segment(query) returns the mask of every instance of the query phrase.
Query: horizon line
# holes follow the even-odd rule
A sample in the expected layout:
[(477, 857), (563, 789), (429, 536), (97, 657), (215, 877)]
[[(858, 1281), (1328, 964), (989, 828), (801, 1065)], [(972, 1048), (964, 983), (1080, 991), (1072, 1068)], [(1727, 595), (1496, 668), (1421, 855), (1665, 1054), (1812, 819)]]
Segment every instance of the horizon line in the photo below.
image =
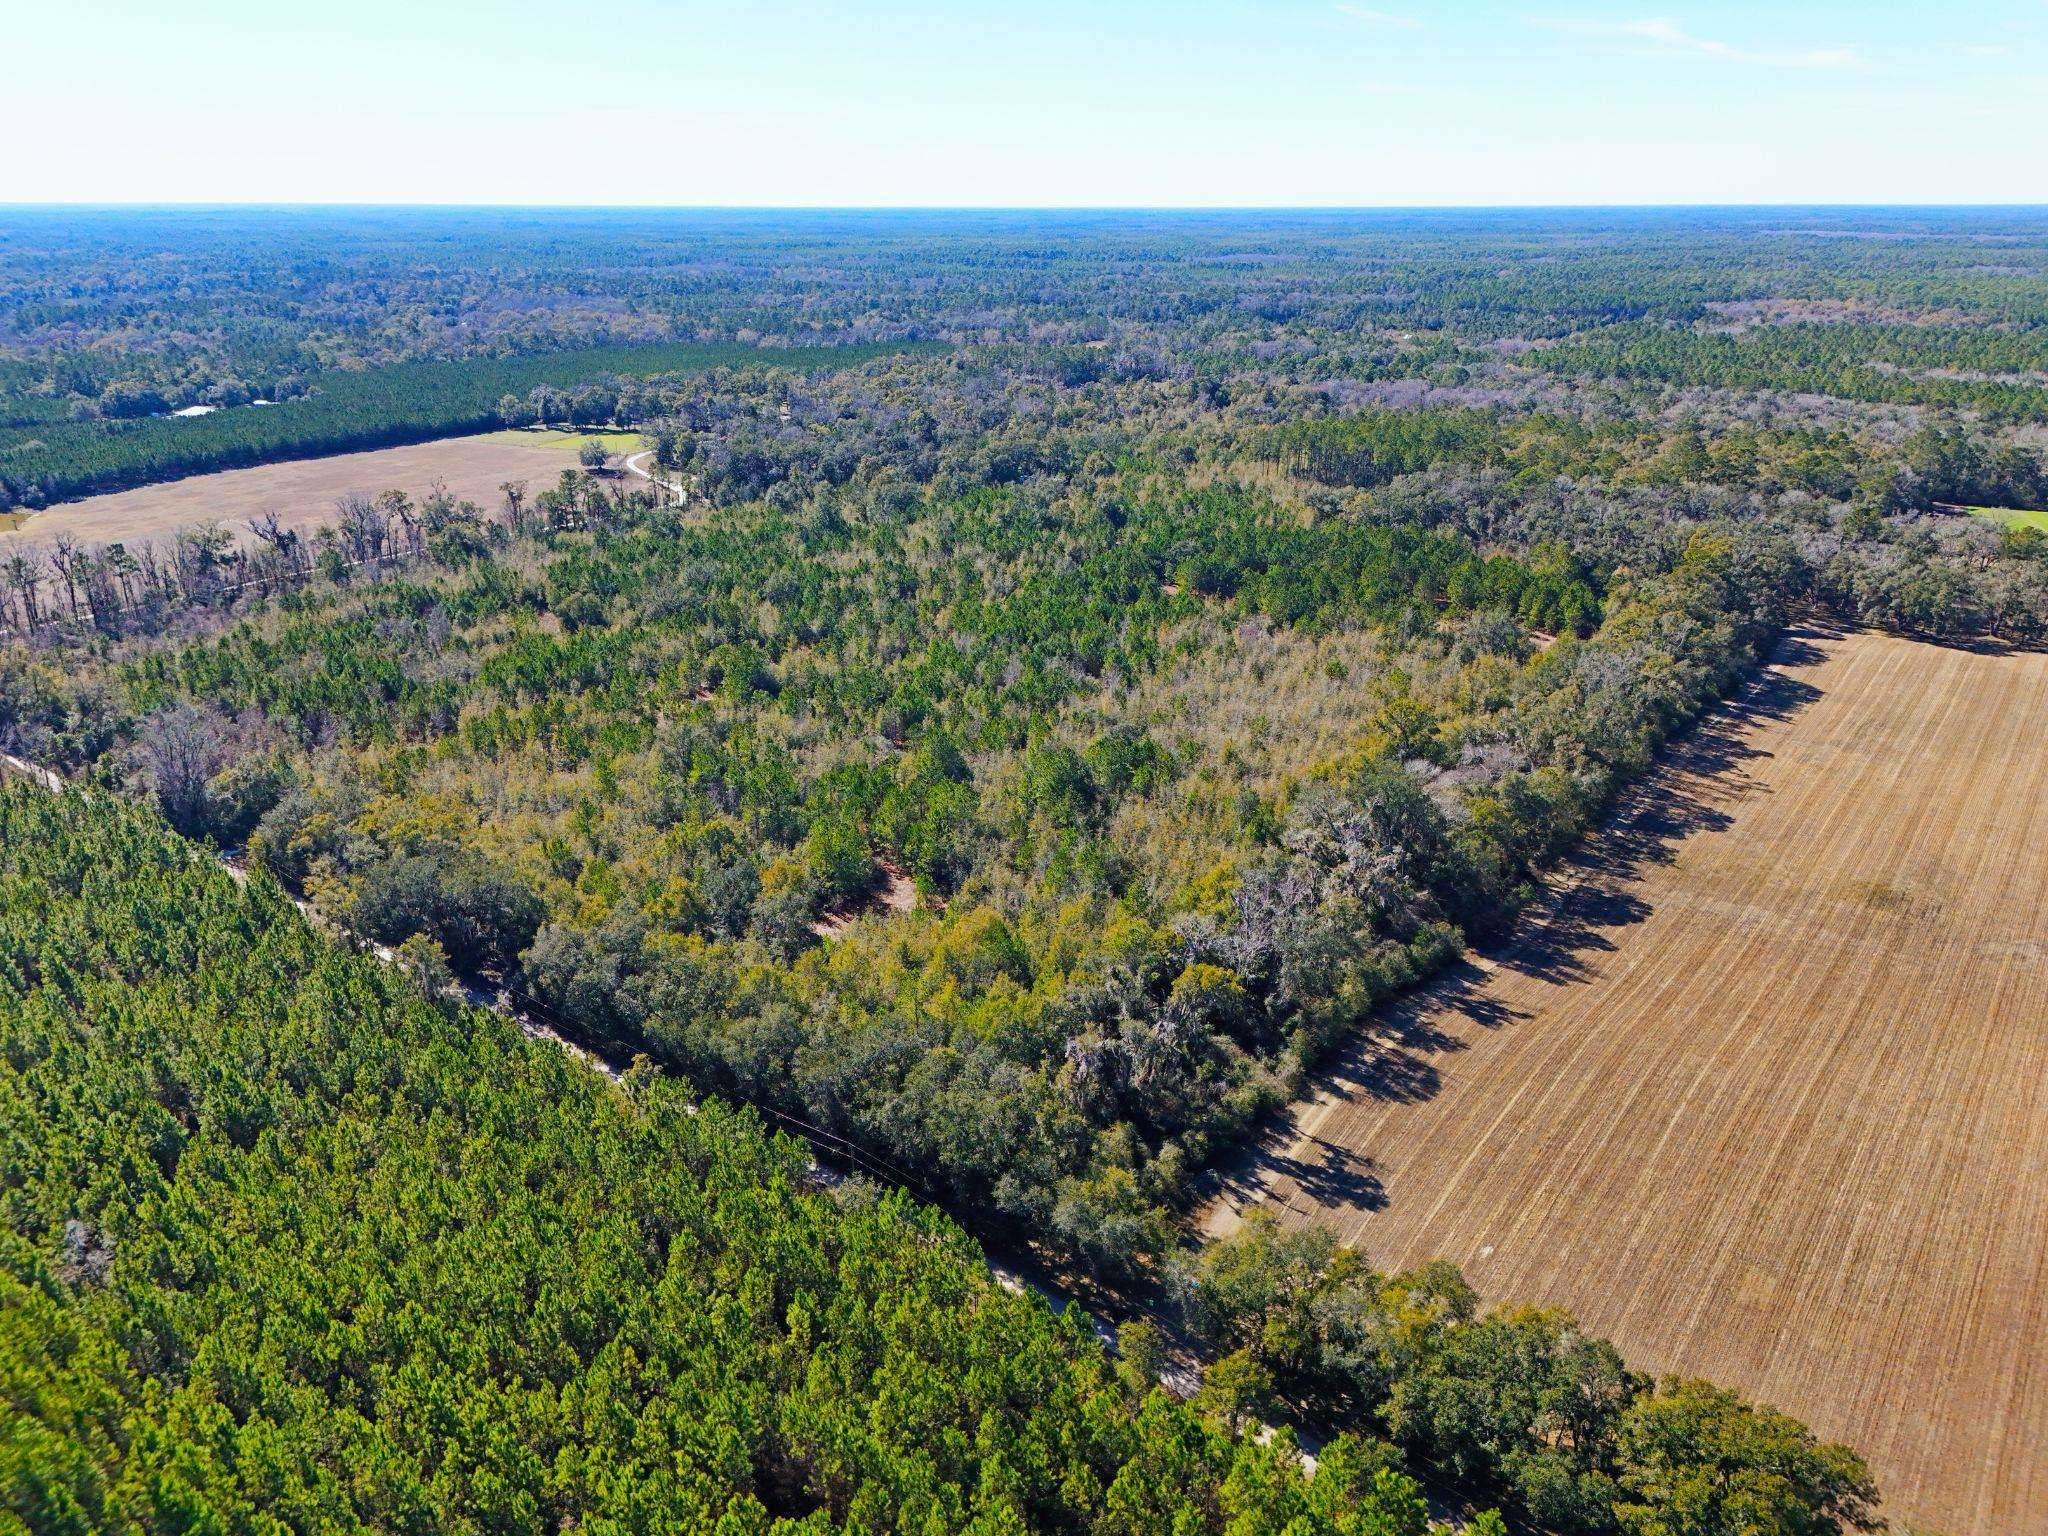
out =
[(1071, 203), (565, 203), (235, 199), (115, 200), (82, 199), (57, 201), (0, 201), (0, 212), (292, 210), (745, 213), (1350, 213), (1762, 211), (2048, 212), (2048, 201), (1972, 202), (1897, 201), (1893, 202), (1772, 200), (1753, 202), (1549, 202), (1515, 203), (1457, 202), (1435, 203)]

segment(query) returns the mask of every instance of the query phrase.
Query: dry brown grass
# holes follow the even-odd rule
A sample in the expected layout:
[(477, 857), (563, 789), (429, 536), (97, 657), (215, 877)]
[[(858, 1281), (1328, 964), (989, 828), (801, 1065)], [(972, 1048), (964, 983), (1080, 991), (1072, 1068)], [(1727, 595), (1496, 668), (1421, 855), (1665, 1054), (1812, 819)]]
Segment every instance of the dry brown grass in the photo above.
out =
[(563, 469), (576, 467), (579, 436), (539, 431), (507, 431), (225, 471), (63, 503), (10, 526), (0, 518), (0, 551), (12, 544), (44, 545), (66, 532), (86, 546), (169, 541), (177, 532), (217, 521), (245, 544), (252, 542), (246, 523), (261, 514), (275, 511), (283, 527), (307, 531), (334, 522), (336, 499), (351, 491), (372, 495), (394, 489), (422, 497), (440, 481), (455, 496), (496, 512), (504, 503), (499, 487), (509, 481), (527, 481), (530, 494), (553, 487)]
[(1968, 1536), (2048, 1531), (2048, 760), (2048, 657), (1978, 655), (1879, 636), (1796, 638), (1754, 692), (1696, 739), (1590, 849), (1544, 920), (1506, 953), (1475, 963), (1376, 1031), (1233, 1177), (1208, 1221), (1220, 1233), (1248, 1200), (1272, 1201), (1288, 1220), (1325, 1222), (1388, 1268), (1445, 1256), (1488, 1294), (1568, 1305), (1643, 1368), (1707, 1375), (1783, 1407), (1868, 1455), (1894, 1515)]
[(913, 879), (892, 860), (883, 857), (880, 862), (883, 881), (867, 900), (856, 906), (829, 911), (810, 924), (810, 930), (821, 939), (830, 942), (842, 939), (862, 916), (872, 913), (899, 915), (913, 911), (918, 907), (918, 893)]

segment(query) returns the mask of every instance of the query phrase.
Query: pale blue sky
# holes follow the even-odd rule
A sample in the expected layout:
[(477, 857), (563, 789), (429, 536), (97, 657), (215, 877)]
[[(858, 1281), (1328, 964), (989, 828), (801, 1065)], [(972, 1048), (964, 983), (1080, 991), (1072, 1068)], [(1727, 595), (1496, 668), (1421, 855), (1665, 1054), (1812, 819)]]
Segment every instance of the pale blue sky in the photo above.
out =
[(1680, 5), (1671, 0), (1360, 0), (1075, 0), (702, 3), (684, 0), (0, 0), (9, 61), (0, 201), (316, 201), (635, 204), (1212, 205), (1764, 202), (2048, 202), (2048, 0), (1794, 0)]

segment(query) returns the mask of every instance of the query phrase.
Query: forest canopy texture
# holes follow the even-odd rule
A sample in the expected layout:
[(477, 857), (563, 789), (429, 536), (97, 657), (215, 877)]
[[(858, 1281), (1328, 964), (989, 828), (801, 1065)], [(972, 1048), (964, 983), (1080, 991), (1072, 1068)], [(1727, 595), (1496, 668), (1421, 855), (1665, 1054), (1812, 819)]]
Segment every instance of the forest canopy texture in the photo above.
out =
[[(1831, 1532), (1869, 1520), (1874, 1495), (1854, 1454), (1704, 1383), (1651, 1383), (1561, 1314), (1483, 1303), (1446, 1269), (1401, 1276), (1270, 1227), (1194, 1251), (1186, 1234), (1220, 1163), (1407, 991), (1513, 930), (1580, 838), (1799, 620), (1993, 647), (2047, 639), (2048, 221), (2026, 211), (905, 216), (330, 211), (282, 221), (239, 212), (14, 213), (0, 265), (0, 525), (0, 628), (0, 748), (92, 790), (91, 806), (11, 793), (1, 854), (7, 1174), (9, 1469), (29, 1528), (1410, 1531), (1420, 1477), (1461, 1517), (1574, 1533)], [(438, 433), (539, 423), (616, 428), (577, 471), (479, 503), (367, 485), (297, 532), (269, 519), (96, 549), (64, 535), (65, 502), (101, 486)], [(955, 1223), (1170, 1322), (1106, 1355), (1084, 1328), (996, 1285)], [(499, 1001), (627, 1071), (623, 1088), (455, 1000)], [(1312, 1475), (1256, 1426), (1288, 1417), (1342, 1431)], [(862, 1176), (827, 1194), (764, 1125), (800, 1131)], [(1191, 1403), (1152, 1390), (1180, 1356), (1206, 1373)], [(643, 448), (662, 488), (612, 472), (606, 446)], [(1371, 1092), (1429, 1097), (1392, 1057)]]
[[(267, 879), (245, 885), (142, 813), (17, 784), (0, 790), (0, 1132), (9, 1150), (0, 1239), (0, 1528), (33, 1531), (634, 1531), (1206, 1532), (1423, 1536), (1426, 1507), (1393, 1444), (1345, 1434), (1305, 1471), (1289, 1438), (1246, 1437), (1271, 1373), (1247, 1352), (1189, 1404), (1150, 1379), (1156, 1334), (1128, 1328), (1124, 1361), (1111, 1362), (1080, 1319), (999, 1287), (959, 1229), (899, 1194), (817, 1189), (801, 1149), (649, 1072), (619, 1084), (486, 1012), (424, 1000), (402, 973), (319, 935)], [(1453, 1275), (1380, 1278), (1262, 1233), (1187, 1282), (1207, 1329), (1269, 1331), (1319, 1292), (1342, 1296), (1344, 1358), (1387, 1375), (1392, 1431), (1486, 1470), (1511, 1446), (1516, 1476), (1647, 1533), (1673, 1508), (1770, 1509), (1810, 1531), (1863, 1509), (1869, 1489), (1852, 1455), (1698, 1383), (1650, 1387), (1558, 1314), (1504, 1313), (1482, 1321)], [(1545, 1425), (1564, 1412), (1575, 1438), (1559, 1449)], [(1477, 1392), (1492, 1403), (1478, 1419), (1456, 1404)]]

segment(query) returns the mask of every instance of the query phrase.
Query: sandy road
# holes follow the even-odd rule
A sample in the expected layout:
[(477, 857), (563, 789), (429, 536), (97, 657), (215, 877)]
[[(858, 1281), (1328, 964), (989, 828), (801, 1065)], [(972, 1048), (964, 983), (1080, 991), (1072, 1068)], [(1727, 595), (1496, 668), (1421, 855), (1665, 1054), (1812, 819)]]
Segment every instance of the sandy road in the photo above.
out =
[(1253, 1201), (1329, 1226), (1387, 1268), (1449, 1257), (1487, 1294), (1569, 1305), (1641, 1367), (1706, 1375), (1775, 1403), (1866, 1452), (1893, 1514), (1966, 1536), (2048, 1533), (2048, 752), (2048, 656), (1990, 656), (1861, 634), (1794, 641), (1756, 691), (1701, 731), (1573, 868), (1579, 882), (1547, 926), (1390, 1015), (1230, 1177), (1206, 1224), (1220, 1233)]
[(653, 456), (655, 450), (644, 450), (625, 457), (621, 463), (628, 473), (672, 494), (676, 505), (686, 505), (689, 495), (688, 488), (680, 483), (657, 478), (644, 466)]

